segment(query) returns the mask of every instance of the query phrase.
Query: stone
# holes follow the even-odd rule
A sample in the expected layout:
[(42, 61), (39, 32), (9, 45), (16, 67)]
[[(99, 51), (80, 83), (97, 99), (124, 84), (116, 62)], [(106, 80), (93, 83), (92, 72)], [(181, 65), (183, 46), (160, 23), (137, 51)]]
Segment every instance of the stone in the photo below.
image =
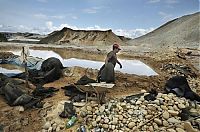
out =
[(99, 109), (100, 113), (103, 113), (105, 109), (105, 105), (102, 105)]
[(23, 112), (24, 111), (24, 107), (22, 106), (16, 106), (14, 109), (20, 112)]
[(60, 129), (64, 129), (65, 128), (65, 124), (61, 124), (59, 125)]
[(133, 110), (128, 110), (128, 114), (132, 115), (133, 114)]
[(121, 115), (120, 114), (118, 118), (120, 119), (118, 120), (123, 120), (123, 116)]
[(118, 118), (113, 118), (112, 124), (114, 125), (118, 124)]
[(53, 130), (53, 128), (51, 127), (49, 127), (48, 132), (52, 132)]
[(126, 123), (126, 119), (123, 119), (122, 122), (124, 125)]
[(178, 120), (173, 117), (169, 118), (167, 121), (170, 123), (180, 123), (180, 120)]
[(150, 132), (154, 132), (153, 126), (150, 126), (149, 129)]
[(177, 131), (171, 128), (166, 130), (168, 131), (166, 132), (175, 132)]
[(134, 127), (135, 126), (135, 122), (130, 122), (128, 125), (128, 126), (130, 129)]
[(138, 100), (136, 103), (136, 105), (139, 105), (143, 102), (139, 100)]
[(80, 114), (80, 116), (84, 118), (85, 116), (86, 118), (87, 114), (85, 111), (81, 111)]
[(176, 116), (180, 113), (178, 111), (170, 110), (168, 110), (169, 114), (171, 114), (172, 116)]
[(172, 100), (167, 96), (166, 97), (165, 95), (164, 100), (168, 101)]
[(145, 117), (146, 119), (150, 119), (154, 116), (152, 115), (146, 115)]
[(165, 110), (169, 110), (168, 109), (165, 105), (161, 105), (161, 109)]
[(112, 125), (111, 128), (113, 131), (115, 129), (115, 125)]
[(179, 111), (179, 109), (175, 104), (173, 107), (175, 111)]
[(146, 93), (147, 91), (143, 89), (142, 88), (141, 93)]
[(154, 119), (154, 120), (157, 125), (162, 125), (162, 120), (161, 120), (157, 118)]
[(107, 123), (105, 124), (109, 123), (109, 119), (107, 117), (105, 120), (104, 118), (104, 123)]
[(141, 96), (138, 100), (143, 102), (145, 100), (144, 97), (145, 96)]
[(178, 104), (178, 107), (181, 109), (185, 108), (185, 105), (183, 104)]
[(124, 102), (122, 102), (121, 105), (123, 108), (126, 107), (126, 103)]
[(96, 121), (97, 122), (99, 122), (101, 120), (101, 116), (97, 116)]
[(194, 129), (189, 121), (188, 121), (184, 123), (184, 129), (188, 132), (198, 132), (198, 130)]
[(42, 127), (47, 130), (51, 127), (51, 123), (49, 122), (50, 121), (46, 122), (44, 126)]
[(102, 128), (106, 129), (110, 126), (108, 124), (102, 124)]
[(155, 130), (158, 130), (159, 128), (157, 124), (155, 123), (153, 123), (153, 126)]
[(54, 132), (56, 130), (57, 126), (57, 124), (55, 122), (52, 126)]
[(93, 121), (92, 124), (92, 126), (96, 127), (97, 126), (97, 122), (95, 121)]
[(176, 131), (179, 132), (184, 132), (186, 131), (181, 128), (176, 128)]
[(171, 106), (168, 106), (169, 111), (170, 110), (174, 110), (175, 109)]
[(169, 127), (169, 123), (165, 120), (163, 120), (163, 126), (167, 127), (168, 125)]
[[(47, 132), (47, 130), (43, 129), (42, 128), (41, 132)], [(7, 132), (6, 130), (5, 132)], [(8, 130), (8, 132), (9, 132), (9, 131)]]
[(105, 132), (104, 128), (101, 128), (100, 132), (101, 130), (101, 132)]
[(169, 112), (168, 111), (164, 111), (162, 115), (163, 118), (165, 119), (169, 119)]
[(60, 128), (59, 125), (56, 129), (56, 132), (60, 132)]
[(92, 111), (92, 107), (88, 105), (86, 108), (88, 111)]
[(155, 100), (151, 102), (157, 104), (155, 105), (160, 105), (160, 101), (156, 99), (157, 100)]
[(158, 93), (157, 98), (161, 98), (162, 97), (162, 93)]

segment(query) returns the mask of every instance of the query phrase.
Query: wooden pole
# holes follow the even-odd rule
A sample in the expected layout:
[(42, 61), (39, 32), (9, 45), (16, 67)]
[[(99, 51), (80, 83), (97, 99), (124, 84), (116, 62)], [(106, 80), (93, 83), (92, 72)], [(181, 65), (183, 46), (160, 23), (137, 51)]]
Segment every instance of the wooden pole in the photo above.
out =
[(27, 54), (25, 52), (24, 46), (22, 50), (23, 57), (23, 61), (25, 68), (25, 73), (26, 87), (30, 88), (29, 87), (28, 80), (28, 74), (27, 61), (26, 62), (27, 58)]

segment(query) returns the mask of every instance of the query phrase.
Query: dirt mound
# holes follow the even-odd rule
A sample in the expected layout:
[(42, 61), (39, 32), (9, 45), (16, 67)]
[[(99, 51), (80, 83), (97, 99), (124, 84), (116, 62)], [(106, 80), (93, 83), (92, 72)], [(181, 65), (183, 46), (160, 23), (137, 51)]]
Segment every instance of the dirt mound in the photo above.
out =
[(199, 21), (200, 19), (200, 12), (198, 12), (190, 15), (186, 15), (179, 18), (177, 18), (166, 23), (155, 30), (145, 35), (135, 39), (128, 42), (129, 44), (138, 46), (142, 49), (147, 48), (147, 50), (161, 48), (167, 48), (165, 47), (174, 48), (179, 47), (179, 48), (183, 47), (198, 48), (200, 40), (200, 33), (199, 35), (200, 29), (196, 27), (199, 27), (200, 25)]
[(87, 45), (110, 45), (114, 43), (124, 44), (124, 39), (122, 39), (113, 33), (112, 30), (103, 31), (95, 30), (74, 30), (66, 27), (59, 31), (55, 31), (51, 33), (45, 38), (44, 38), (38, 43), (50, 43), (61, 44), (65, 43)]

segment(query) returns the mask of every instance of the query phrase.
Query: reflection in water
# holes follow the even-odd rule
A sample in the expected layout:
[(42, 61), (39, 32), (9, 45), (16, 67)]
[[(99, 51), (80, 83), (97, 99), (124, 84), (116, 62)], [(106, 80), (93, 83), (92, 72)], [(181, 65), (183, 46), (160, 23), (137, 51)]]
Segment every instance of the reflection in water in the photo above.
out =
[[(52, 51), (44, 50), (30, 50), (30, 56), (37, 57), (44, 59), (46, 59), (50, 57), (55, 57), (59, 59), (63, 64), (66, 67), (80, 66), (80, 67), (96, 69), (100, 69), (100, 67), (105, 63), (100, 61), (95, 61), (83, 59), (72, 58), (68, 59), (64, 59), (58, 54)], [(157, 75), (157, 73), (151, 69), (151, 68), (140, 61), (136, 60), (120, 60), (123, 66), (123, 67), (121, 70), (117, 64), (115, 68), (115, 69), (121, 72), (125, 73), (141, 75), (145, 75), (149, 76), (152, 75)], [(13, 53), (17, 55), (19, 55), (22, 53), (19, 51), (14, 51)]]
[[(146, 75), (148, 76), (153, 75), (157, 75), (157, 73), (151, 69), (151, 68), (140, 61), (136, 60), (120, 60), (121, 64), (122, 62), (123, 68), (121, 69), (120, 70), (119, 65), (116, 64), (115, 70), (116, 69), (118, 71), (125, 73), (141, 75)], [(72, 58), (70, 59), (65, 59), (63, 62), (64, 66), (70, 67), (77, 66), (83, 67), (85, 68), (100, 69), (100, 68), (104, 63), (105, 62), (95, 61), (87, 60)]]
[[(62, 60), (62, 57), (56, 53), (52, 51), (44, 50), (34, 50), (30, 49), (29, 52), (30, 52), (30, 56), (37, 57), (44, 59), (44, 60), (50, 57), (54, 57), (59, 59)], [(14, 51), (13, 54), (17, 55), (21, 55), (21, 51)]]
[(15, 69), (12, 70), (0, 67), (0, 72), (10, 77), (20, 73), (22, 73), (22, 71)]

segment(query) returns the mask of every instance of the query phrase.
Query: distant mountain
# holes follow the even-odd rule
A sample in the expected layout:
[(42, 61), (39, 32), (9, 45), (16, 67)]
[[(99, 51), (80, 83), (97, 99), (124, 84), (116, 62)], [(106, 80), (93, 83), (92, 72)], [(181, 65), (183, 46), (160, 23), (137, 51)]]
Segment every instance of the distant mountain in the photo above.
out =
[(27, 33), (16, 32), (18, 33), (8, 32), (0, 32), (0, 34), (1, 34), (6, 37), (6, 39), (10, 42), (26, 43), (36, 43), (42, 38), (47, 37), (44, 35), (40, 35), (40, 34), (25, 32)]
[(110, 45), (114, 43), (122, 44), (122, 46), (125, 42), (126, 38), (123, 38), (118, 36), (112, 32), (112, 30), (103, 31), (95, 30), (74, 30), (66, 27), (59, 31), (55, 31), (51, 33), (46, 37), (42, 39), (41, 40), (39, 43), (45, 43), (62, 44), (68, 43), (71, 44), (90, 45)]
[(177, 18), (166, 23), (155, 30), (147, 34), (127, 42), (128, 44), (133, 45), (137, 47), (146, 50), (144, 49), (149, 49), (168, 48), (185, 47), (198, 48), (200, 43), (200, 12), (198, 12), (190, 15), (186, 15), (179, 18)]

